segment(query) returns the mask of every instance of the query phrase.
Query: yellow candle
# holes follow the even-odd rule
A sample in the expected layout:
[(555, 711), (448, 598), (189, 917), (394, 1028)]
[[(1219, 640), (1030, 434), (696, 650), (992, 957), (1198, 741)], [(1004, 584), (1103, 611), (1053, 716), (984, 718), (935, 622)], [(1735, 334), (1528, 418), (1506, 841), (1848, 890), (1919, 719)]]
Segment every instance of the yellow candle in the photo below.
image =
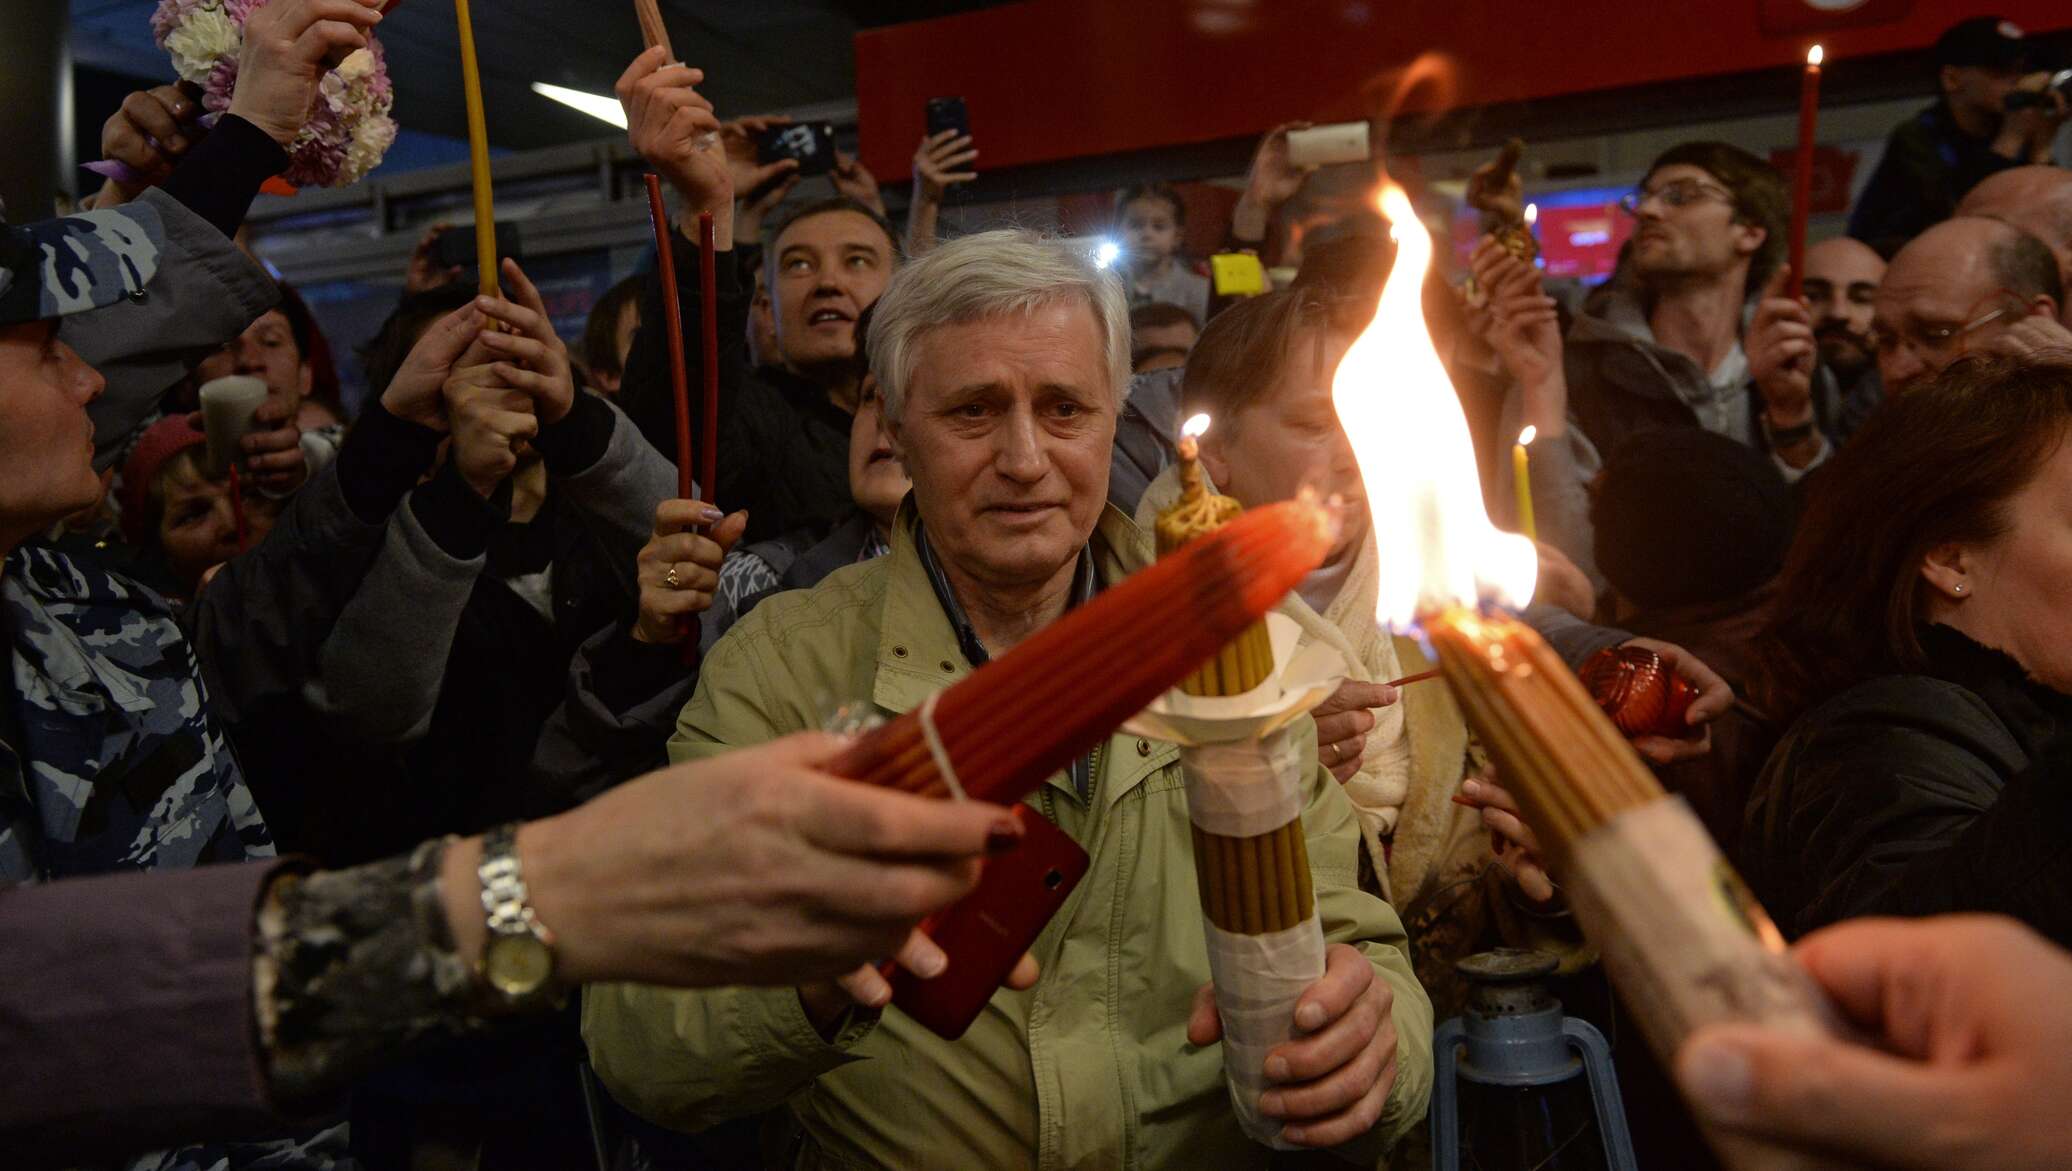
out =
[(492, 189), (485, 114), (468, 0), (455, 0), (466, 116), (470, 143), (470, 157), (480, 293), (491, 297), (499, 296)]
[(1536, 529), (1529, 479), (1529, 460), (1527, 448), (1536, 436), (1536, 426), (1527, 426), (1521, 433), (1512, 453), (1515, 498), (1520, 532), (1532, 540), (1537, 540)]

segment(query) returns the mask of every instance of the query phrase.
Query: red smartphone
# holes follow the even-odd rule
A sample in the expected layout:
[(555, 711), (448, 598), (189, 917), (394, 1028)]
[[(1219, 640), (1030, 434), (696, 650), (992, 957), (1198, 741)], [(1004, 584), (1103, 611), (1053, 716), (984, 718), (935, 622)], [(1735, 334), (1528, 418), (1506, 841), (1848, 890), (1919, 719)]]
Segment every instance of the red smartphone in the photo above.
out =
[(935, 1033), (951, 1041), (961, 1037), (1090, 868), (1087, 851), (1055, 825), (1025, 804), (1012, 811), (1024, 830), (1021, 844), (1012, 852), (985, 860), (980, 882), (969, 895), (923, 924), (922, 930), (946, 952), (950, 964), (943, 974), (926, 981), (901, 968), (887, 974), (893, 990), (892, 1003)]

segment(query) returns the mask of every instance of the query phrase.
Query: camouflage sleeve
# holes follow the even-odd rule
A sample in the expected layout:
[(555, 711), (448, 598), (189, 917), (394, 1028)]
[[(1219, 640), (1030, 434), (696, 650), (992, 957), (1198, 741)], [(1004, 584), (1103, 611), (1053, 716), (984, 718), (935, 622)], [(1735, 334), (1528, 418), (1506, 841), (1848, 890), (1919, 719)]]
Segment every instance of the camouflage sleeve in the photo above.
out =
[(282, 875), (270, 885), (258, 911), (254, 996), (262, 1052), (267, 1055), (270, 1085), (277, 1103), (291, 1104), (322, 1100), (421, 1039), (478, 1031), (491, 1023), (473, 1011), (477, 1004), (471, 970), (454, 948), (439, 901), (437, 875), (448, 839), (425, 843), (410, 855), (345, 870)]

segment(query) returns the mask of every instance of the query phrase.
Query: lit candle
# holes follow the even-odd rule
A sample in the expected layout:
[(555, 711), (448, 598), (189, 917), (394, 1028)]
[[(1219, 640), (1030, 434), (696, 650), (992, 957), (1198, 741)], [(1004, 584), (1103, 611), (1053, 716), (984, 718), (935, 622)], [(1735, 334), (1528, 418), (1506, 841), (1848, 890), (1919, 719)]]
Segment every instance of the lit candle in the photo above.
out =
[(478, 65), (468, 0), (455, 0), (466, 116), (469, 134), (471, 171), (480, 293), (492, 297), (499, 296), (494, 216), (486, 125)]
[(1519, 529), (1527, 538), (1536, 541), (1536, 527), (1529, 480), (1529, 464), (1528, 447), (1536, 437), (1536, 426), (1527, 425), (1521, 432), (1512, 452), (1515, 496)]
[(1821, 69), (1824, 53), (1822, 46), (1816, 44), (1808, 52), (1802, 83), (1789, 240), (1789, 295), (1795, 299), (1801, 296), (1805, 247), (1810, 196)]
[[(1244, 511), (1236, 499), (1208, 491), (1199, 462), (1198, 437), (1209, 428), (1210, 416), (1198, 413), (1185, 422), (1176, 448), (1179, 458), (1180, 498), (1157, 515), (1153, 531), (1159, 557), (1171, 556), (1193, 541), (1226, 526)], [(1272, 645), (1264, 622), (1254, 624), (1193, 675), (1180, 684), (1182, 690), (1196, 696), (1239, 696), (1263, 684), (1273, 673)]]

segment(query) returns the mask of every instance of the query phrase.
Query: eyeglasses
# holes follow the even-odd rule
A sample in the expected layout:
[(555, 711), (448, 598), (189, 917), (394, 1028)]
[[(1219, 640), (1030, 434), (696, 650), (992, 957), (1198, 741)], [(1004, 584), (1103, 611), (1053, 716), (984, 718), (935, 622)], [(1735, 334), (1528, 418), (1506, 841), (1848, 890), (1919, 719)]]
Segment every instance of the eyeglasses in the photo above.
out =
[(1659, 199), (1669, 208), (1680, 208), (1708, 199), (1716, 199), (1730, 204), (1734, 201), (1732, 195), (1724, 189), (1695, 179), (1682, 179), (1665, 183), (1651, 189), (1643, 189), (1628, 193), (1618, 201), (1618, 206), (1629, 215), (1638, 216), (1642, 208), (1652, 199)]
[[(1903, 346), (1931, 365), (1938, 365), (1964, 353), (1964, 339), (1977, 330), (2011, 313), (2010, 305), (2002, 304), (1959, 325), (1917, 326), (1896, 330), (1873, 325), (1868, 338), (1872, 347), (1878, 355), (1889, 355)], [(1988, 296), (2006, 296), (2011, 294), (1995, 293)]]

